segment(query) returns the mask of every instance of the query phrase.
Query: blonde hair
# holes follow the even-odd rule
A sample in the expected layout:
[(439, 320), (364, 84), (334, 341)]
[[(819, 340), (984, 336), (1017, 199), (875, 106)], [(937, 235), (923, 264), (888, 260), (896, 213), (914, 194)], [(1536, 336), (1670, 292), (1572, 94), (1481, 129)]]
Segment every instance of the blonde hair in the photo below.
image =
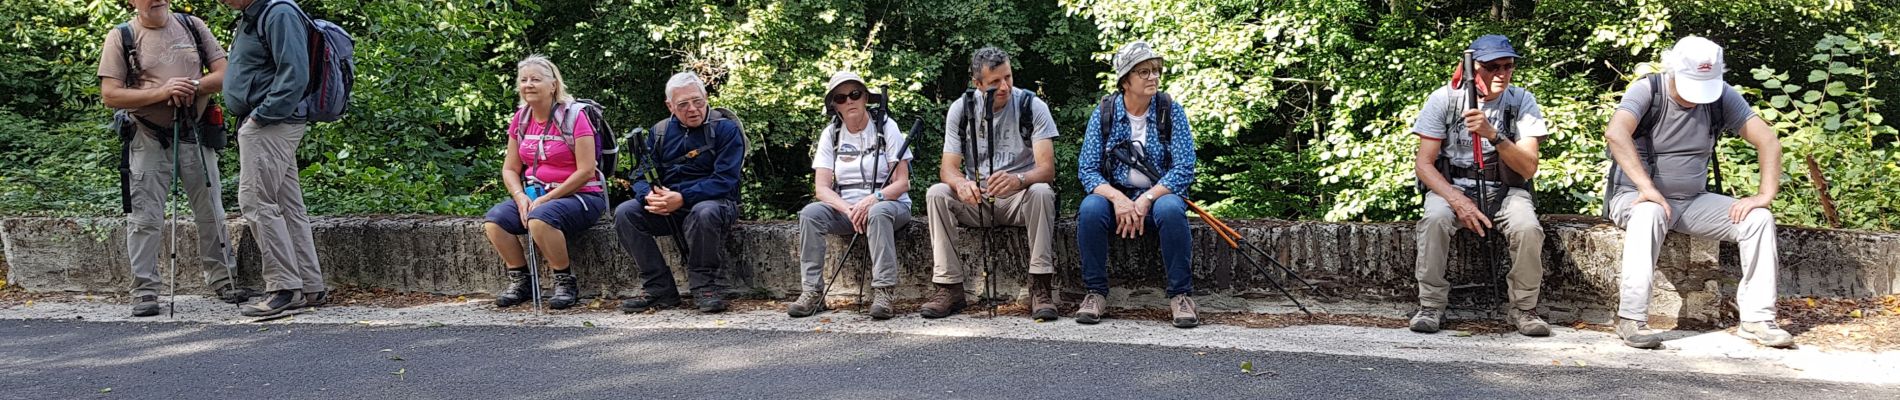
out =
[[(556, 104), (575, 102), (574, 98), (568, 91), (561, 74), (556, 66), (547, 58), (541, 55), (532, 55), (518, 62), (517, 69), (518, 71), (532, 67), (542, 68), (552, 77)], [(526, 100), (519, 100), (518, 107), (527, 107)]]

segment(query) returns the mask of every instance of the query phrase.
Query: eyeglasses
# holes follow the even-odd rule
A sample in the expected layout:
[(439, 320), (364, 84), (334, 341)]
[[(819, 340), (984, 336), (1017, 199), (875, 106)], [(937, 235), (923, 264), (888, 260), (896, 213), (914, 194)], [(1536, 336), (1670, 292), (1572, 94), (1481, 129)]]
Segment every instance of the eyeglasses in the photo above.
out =
[(1491, 63), (1480, 63), (1480, 66), (1483, 70), (1495, 73), (1510, 73), (1514, 71), (1515, 67), (1515, 62), (1493, 62)]
[(674, 108), (703, 108), (708, 104), (704, 98), (694, 97), (696, 98), (687, 99), (676, 102), (673, 103)]
[(858, 89), (854, 89), (848, 93), (831, 94), (829, 98), (831, 102), (835, 104), (843, 104), (849, 101), (854, 101), (862, 99), (864, 96), (864, 92)]
[(1162, 73), (1162, 69), (1158, 67), (1138, 67), (1130, 73), (1134, 76), (1145, 78), (1152, 78), (1159, 77)]

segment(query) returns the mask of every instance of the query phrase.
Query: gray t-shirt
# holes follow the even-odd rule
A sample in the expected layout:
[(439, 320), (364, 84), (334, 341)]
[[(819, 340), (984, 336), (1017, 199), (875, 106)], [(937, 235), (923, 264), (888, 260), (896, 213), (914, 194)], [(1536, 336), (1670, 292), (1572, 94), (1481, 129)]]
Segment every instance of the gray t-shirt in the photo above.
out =
[[(1455, 90), (1446, 85), (1432, 92), (1424, 104), (1411, 129), (1416, 134), (1427, 138), (1443, 140), (1440, 155), (1449, 158), (1451, 164), (1461, 167), (1472, 168), (1476, 166), (1473, 156), (1474, 145), (1472, 135), (1465, 130), (1461, 111), (1456, 113), (1459, 101), (1464, 95), (1464, 90)], [(1509, 86), (1504, 94), (1491, 101), (1480, 103), (1480, 107), (1491, 124), (1503, 133), (1503, 119), (1507, 111), (1516, 109), (1512, 124), (1517, 138), (1546, 137), (1550, 134), (1547, 123), (1535, 98), (1531, 93), (1521, 87)], [(1482, 146), (1487, 165), (1501, 162), (1491, 141), (1483, 140)], [(1463, 187), (1473, 186), (1476, 182), (1466, 177), (1446, 176), (1453, 184)]]
[[(1654, 169), (1649, 175), (1666, 198), (1680, 200), (1689, 199), (1706, 191), (1709, 173), (1708, 164), (1713, 150), (1714, 140), (1709, 129), (1714, 120), (1712, 105), (1704, 105), (1688, 108), (1674, 101), (1665, 92), (1661, 115), (1651, 133), (1654, 146)], [(1719, 101), (1726, 116), (1722, 118), (1722, 131), (1735, 132), (1756, 115), (1754, 111), (1734, 87), (1726, 87)], [(1649, 111), (1653, 94), (1648, 79), (1638, 79), (1629, 86), (1617, 108), (1630, 113), (1639, 120)], [(1618, 184), (1617, 194), (1636, 190), (1624, 171), (1619, 168), (1616, 180)], [(1644, 140), (1639, 139), (1635, 141), (1639, 157), (1650, 149)], [(1661, 82), (1668, 88), (1673, 75), (1664, 75)]]
[[(977, 124), (976, 157), (965, 156), (966, 163), (976, 159), (982, 162), (975, 165), (979, 174), (987, 174), (995, 164), (997, 170), (1015, 173), (1026, 173), (1034, 169), (1033, 143), (1024, 143), (1019, 120), (1019, 101), (1030, 100), (1034, 120), (1031, 141), (1056, 138), (1059, 134), (1047, 104), (1026, 90), (1013, 87), (1010, 102), (997, 112), (990, 123), (995, 129), (995, 154), (989, 153), (990, 140), (982, 137), (982, 117), (976, 118)], [(961, 98), (951, 104), (946, 117), (943, 153), (963, 155), (962, 125), (965, 99)], [(980, 100), (975, 108), (978, 113), (984, 113), (988, 106), (988, 100)]]

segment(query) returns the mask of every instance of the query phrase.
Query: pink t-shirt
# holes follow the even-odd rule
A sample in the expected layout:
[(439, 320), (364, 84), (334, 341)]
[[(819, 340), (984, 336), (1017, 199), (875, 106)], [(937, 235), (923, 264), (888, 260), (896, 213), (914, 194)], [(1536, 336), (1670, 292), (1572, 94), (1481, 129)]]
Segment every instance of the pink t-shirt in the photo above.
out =
[[(527, 175), (537, 178), (542, 182), (557, 185), (564, 183), (577, 168), (577, 161), (569, 144), (564, 142), (564, 138), (556, 121), (551, 120), (547, 123), (535, 123), (532, 118), (524, 117), (520, 120), (526, 127), (514, 126), (512, 120), (509, 130), (510, 136), (519, 142), (518, 154)], [(575, 124), (574, 135), (576, 140), (583, 137), (594, 137), (594, 131), (585, 113), (579, 113)], [(577, 193), (600, 193), (603, 189), (596, 184), (580, 188)], [(600, 178), (596, 175), (589, 183), (598, 183)]]

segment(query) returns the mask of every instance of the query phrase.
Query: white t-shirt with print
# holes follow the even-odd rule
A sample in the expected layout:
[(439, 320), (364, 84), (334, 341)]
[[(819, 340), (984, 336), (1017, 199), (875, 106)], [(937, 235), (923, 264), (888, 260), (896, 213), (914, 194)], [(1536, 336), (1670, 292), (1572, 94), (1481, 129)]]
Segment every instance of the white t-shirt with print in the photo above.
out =
[[(840, 195), (846, 202), (855, 203), (872, 194), (874, 190), (882, 188), (872, 188), (873, 180), (880, 181), (888, 185), (891, 172), (898, 162), (896, 158), (905, 140), (905, 134), (899, 130), (895, 120), (887, 118), (882, 129), (885, 141), (881, 159), (883, 165), (878, 165), (878, 153), (871, 150), (878, 145), (868, 122), (864, 130), (837, 135), (838, 124), (828, 124), (821, 134), (812, 163), (812, 169), (829, 169), (833, 171), (834, 181)], [(896, 200), (909, 204), (910, 199), (907, 193)], [(914, 159), (912, 154), (905, 154), (903, 160)]]

